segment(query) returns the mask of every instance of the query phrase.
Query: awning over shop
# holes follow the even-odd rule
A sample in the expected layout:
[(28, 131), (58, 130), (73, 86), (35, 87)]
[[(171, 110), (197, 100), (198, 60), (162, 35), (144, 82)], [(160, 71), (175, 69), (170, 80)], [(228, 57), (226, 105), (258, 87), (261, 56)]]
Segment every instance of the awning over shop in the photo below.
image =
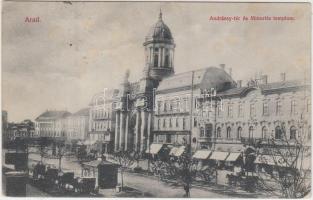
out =
[(88, 145), (92, 145), (96, 143), (96, 141), (87, 140), (83, 142), (85, 143), (83, 144)]
[[(280, 156), (264, 155), (258, 155), (256, 158), (255, 163), (257, 164), (261, 164), (274, 165), (284, 167), (288, 167), (288, 164), (287, 164), (285, 159), (284, 158)], [(290, 162), (289, 164), (293, 163), (292, 162), (292, 158), (290, 158)]]
[(228, 152), (224, 152), (214, 151), (210, 157), (209, 159), (213, 160), (217, 160), (224, 161), (227, 157), (229, 153)]
[(185, 150), (185, 146), (181, 146), (179, 147), (173, 147), (171, 150), (169, 154), (170, 156), (174, 156), (178, 157), (182, 155), (183, 154)]
[(148, 149), (147, 148), (146, 153), (155, 154), (159, 153), (159, 152), (163, 146), (163, 144), (151, 144), (150, 147), (150, 149)]
[(173, 147), (170, 151), (169, 155), (172, 156), (174, 156), (176, 152), (178, 149), (178, 147)]
[(235, 161), (240, 157), (241, 153), (229, 153), (231, 154), (227, 157), (226, 161), (233, 162)]
[(193, 154), (193, 158), (198, 159), (207, 159), (210, 155), (212, 151), (205, 149), (204, 150), (200, 150), (196, 151), (194, 155)]

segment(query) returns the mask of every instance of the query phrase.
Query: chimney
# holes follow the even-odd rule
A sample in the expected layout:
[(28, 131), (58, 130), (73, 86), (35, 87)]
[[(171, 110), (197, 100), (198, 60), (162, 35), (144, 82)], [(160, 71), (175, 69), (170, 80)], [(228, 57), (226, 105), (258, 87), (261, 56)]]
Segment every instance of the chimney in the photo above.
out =
[(238, 80), (237, 83), (237, 87), (240, 88), (242, 87), (242, 80)]
[(225, 64), (220, 64), (220, 68), (224, 70), (225, 70)]
[(268, 76), (266, 75), (262, 75), (262, 84), (267, 84), (268, 82)]
[(229, 68), (229, 75), (232, 76), (232, 68)]
[(286, 73), (281, 73), (280, 76), (281, 76), (281, 80), (282, 82), (286, 81)]

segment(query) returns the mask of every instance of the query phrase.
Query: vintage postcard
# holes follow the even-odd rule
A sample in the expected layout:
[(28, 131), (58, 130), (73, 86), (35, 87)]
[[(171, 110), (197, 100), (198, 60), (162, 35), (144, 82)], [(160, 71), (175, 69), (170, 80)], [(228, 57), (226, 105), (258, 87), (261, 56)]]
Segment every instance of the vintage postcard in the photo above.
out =
[(310, 3), (244, 2), (173, 2), (34, 1), (2, 1), (2, 135), (2, 195), (8, 197), (65, 197), (210, 198), (311, 198), (311, 18), (312, 9)]

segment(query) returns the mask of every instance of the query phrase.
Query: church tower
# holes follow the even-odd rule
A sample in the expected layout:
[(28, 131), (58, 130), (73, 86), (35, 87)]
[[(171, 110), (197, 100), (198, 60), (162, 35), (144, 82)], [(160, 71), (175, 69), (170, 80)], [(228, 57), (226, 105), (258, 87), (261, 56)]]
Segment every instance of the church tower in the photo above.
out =
[(174, 54), (175, 44), (170, 30), (168, 26), (164, 22), (162, 18), (162, 13), (160, 10), (159, 18), (156, 24), (153, 25), (145, 39), (143, 45), (145, 49), (145, 64), (144, 73), (147, 77), (147, 75), (153, 79), (159, 81), (168, 76), (172, 75), (174, 72)]

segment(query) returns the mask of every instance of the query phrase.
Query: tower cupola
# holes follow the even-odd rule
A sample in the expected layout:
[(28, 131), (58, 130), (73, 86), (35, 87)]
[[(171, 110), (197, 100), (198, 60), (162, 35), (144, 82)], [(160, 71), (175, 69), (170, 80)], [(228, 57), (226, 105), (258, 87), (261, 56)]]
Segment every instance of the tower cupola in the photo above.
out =
[(152, 78), (157, 80), (161, 80), (165, 77), (172, 75), (174, 72), (174, 53), (175, 45), (173, 37), (171, 32), (168, 26), (164, 23), (161, 10), (159, 16), (159, 17), (157, 22), (152, 26), (147, 35), (143, 44), (145, 51), (145, 63), (144, 75), (148, 75)]

